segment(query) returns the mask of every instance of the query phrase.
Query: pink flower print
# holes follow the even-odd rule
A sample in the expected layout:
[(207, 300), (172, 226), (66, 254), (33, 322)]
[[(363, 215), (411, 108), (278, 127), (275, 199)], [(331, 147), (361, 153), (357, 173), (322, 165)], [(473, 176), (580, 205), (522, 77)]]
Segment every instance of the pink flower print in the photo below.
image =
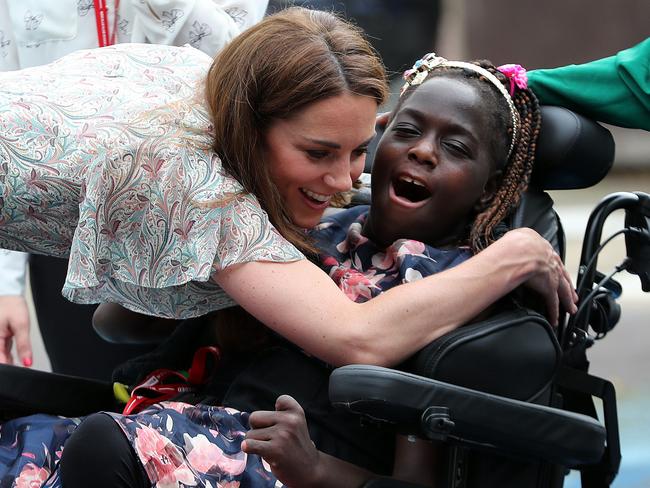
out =
[(192, 405), (185, 403), (181, 402), (165, 401), (167, 402), (163, 402), (160, 404), (166, 408), (167, 408), (175, 411), (181, 414), (189, 407), (192, 407)]
[(387, 251), (393, 255), (398, 265), (401, 265), (407, 256), (417, 256), (424, 257), (425, 246), (422, 242), (413, 240), (403, 239), (399, 239), (393, 243)]
[(333, 257), (330, 256), (326, 256), (320, 260), (325, 266), (335, 266), (339, 265), (338, 261)]
[(371, 260), (373, 267), (383, 270), (387, 270), (393, 267), (394, 263), (393, 254), (389, 252), (381, 252), (373, 255)]
[(397, 251), (397, 256), (410, 255), (422, 255), (425, 250), (425, 244), (419, 241), (406, 239), (396, 241), (393, 245)]
[(151, 427), (144, 425), (136, 429), (135, 437), (135, 449), (149, 477), (155, 484), (155, 488), (178, 488), (180, 483), (189, 486), (195, 486), (198, 482), (189, 467), (185, 464), (179, 451), (171, 442)]
[(50, 476), (50, 472), (45, 468), (40, 468), (32, 463), (28, 463), (23, 468), (20, 474), (15, 481), (15, 488), (40, 488)]
[(346, 254), (349, 250), (349, 243), (347, 237), (345, 239), (338, 244), (336, 246), (337, 251), (342, 254)]
[(368, 271), (366, 276), (357, 270), (341, 267), (334, 272), (329, 274), (332, 278), (347, 297), (354, 301), (364, 302), (372, 298), (372, 289), (379, 289), (376, 284), (384, 275), (375, 275), (375, 270)]
[(417, 281), (423, 278), (422, 274), (419, 271), (412, 268), (407, 268), (403, 279), (403, 283), (407, 283)]
[(246, 467), (247, 457), (246, 453), (240, 451), (233, 455), (227, 455), (215, 444), (211, 443), (203, 433), (193, 437), (184, 433), (185, 449), (188, 454), (187, 457), (188, 462), (198, 471), (205, 473), (212, 469), (215, 465), (222, 473), (235, 476), (242, 473)]
[(362, 234), (362, 223), (356, 222), (351, 224), (348, 230), (348, 234), (347, 238), (349, 243), (349, 248), (355, 249), (366, 243), (369, 239)]

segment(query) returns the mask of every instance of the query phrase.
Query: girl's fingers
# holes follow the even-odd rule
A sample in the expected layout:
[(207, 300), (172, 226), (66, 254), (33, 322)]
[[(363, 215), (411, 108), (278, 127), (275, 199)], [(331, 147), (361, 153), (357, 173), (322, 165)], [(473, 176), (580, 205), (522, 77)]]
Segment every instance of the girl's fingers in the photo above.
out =
[(270, 411), (263, 411), (259, 410), (261, 411), (256, 411), (250, 414), (249, 419), (249, 423), (252, 429), (260, 429), (268, 427), (275, 425), (278, 421), (278, 412)]
[(290, 395), (280, 395), (276, 400), (275, 407), (277, 411), (286, 411), (299, 413), (303, 413), (303, 410), (299, 403)]

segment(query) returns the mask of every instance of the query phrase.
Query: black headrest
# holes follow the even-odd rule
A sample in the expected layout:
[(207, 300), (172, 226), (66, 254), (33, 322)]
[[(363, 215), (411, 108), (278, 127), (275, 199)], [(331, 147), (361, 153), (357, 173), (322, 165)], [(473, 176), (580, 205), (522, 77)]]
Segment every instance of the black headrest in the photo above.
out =
[[(611, 133), (597, 122), (562, 107), (552, 106), (541, 106), (542, 124), (537, 147), (536, 160), (531, 183), (534, 187), (545, 190), (586, 188), (594, 185), (603, 179), (613, 165), (615, 144)], [(365, 171), (370, 173), (376, 144), (383, 131), (377, 126), (377, 136), (371, 145), (366, 163)]]
[(615, 144), (610, 132), (598, 123), (563, 107), (551, 106), (541, 106), (542, 124), (537, 147), (535, 166), (530, 184), (540, 189), (552, 190), (559, 189), (574, 189), (585, 188), (596, 184), (609, 172), (614, 160)]

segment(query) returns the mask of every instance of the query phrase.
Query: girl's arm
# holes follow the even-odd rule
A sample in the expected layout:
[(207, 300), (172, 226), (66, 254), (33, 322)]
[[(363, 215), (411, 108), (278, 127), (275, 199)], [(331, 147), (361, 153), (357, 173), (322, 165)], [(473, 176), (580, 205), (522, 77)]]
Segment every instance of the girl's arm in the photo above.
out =
[(242, 450), (249, 454), (259, 454), (269, 465), (272, 472), (285, 486), (307, 488), (359, 488), (364, 482), (378, 476), (366, 470), (317, 450), (310, 438), (303, 409), (292, 396), (282, 395), (276, 400), (275, 411), (258, 411), (251, 414), (249, 420), (251, 428), (242, 444)]
[(396, 287), (363, 304), (352, 303), (321, 270), (307, 261), (287, 263), (250, 262), (229, 267), (214, 276), (215, 281), (239, 304), (262, 322), (306, 351), (335, 366), (356, 363), (390, 366), (398, 363), (438, 337), (468, 321), (498, 299), (524, 283), (543, 295), (546, 302), (550, 321), (557, 324), (559, 302), (570, 312), (575, 311), (576, 294), (571, 285), (570, 279), (559, 258), (546, 241), (531, 229), (516, 229), (461, 265), (421, 280)]
[[(380, 476), (367, 470), (317, 450), (309, 435), (306, 419), (303, 410), (296, 400), (288, 395), (282, 395), (276, 400), (275, 411), (258, 411), (251, 414), (249, 420), (251, 428), (242, 444), (242, 448), (246, 453), (259, 455), (268, 463), (272, 472), (285, 486), (307, 488), (359, 488), (363, 483)], [(402, 436), (397, 436), (395, 464), (393, 478), (424, 486), (434, 486), (434, 480), (441, 448), (420, 438), (413, 442)]]

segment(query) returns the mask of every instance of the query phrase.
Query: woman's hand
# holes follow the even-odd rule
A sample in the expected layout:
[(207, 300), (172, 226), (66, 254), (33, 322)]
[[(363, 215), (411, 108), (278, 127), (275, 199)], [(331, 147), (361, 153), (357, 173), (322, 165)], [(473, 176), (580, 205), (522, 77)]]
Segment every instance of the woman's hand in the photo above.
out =
[(575, 313), (578, 296), (572, 284), (570, 276), (559, 256), (548, 242), (532, 229), (520, 228), (508, 232), (498, 241), (494, 245), (506, 246), (514, 254), (513, 258), (521, 257), (521, 259), (526, 260), (531, 269), (528, 274), (528, 278), (524, 280), (523, 285), (541, 295), (545, 302), (548, 318), (552, 325), (557, 326), (560, 307), (571, 313)]
[(20, 295), (9, 295), (5, 296), (0, 296), (0, 364), (13, 364), (12, 346), (15, 338), (17, 355), (23, 365), (28, 367), (32, 365), (32, 353), (29, 330), (30, 326), (28, 308), (24, 297)]

